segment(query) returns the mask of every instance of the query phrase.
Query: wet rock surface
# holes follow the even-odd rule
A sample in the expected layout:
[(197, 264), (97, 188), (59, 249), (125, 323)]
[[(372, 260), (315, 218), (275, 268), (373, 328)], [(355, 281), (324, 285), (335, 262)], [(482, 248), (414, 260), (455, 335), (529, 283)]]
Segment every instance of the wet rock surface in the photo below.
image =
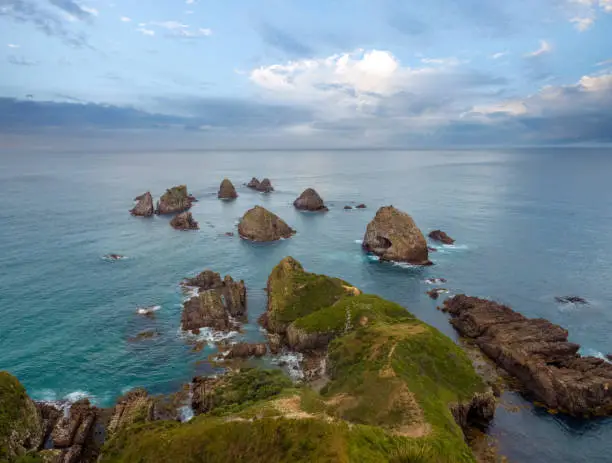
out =
[(231, 359), (239, 358), (260, 357), (266, 355), (267, 351), (267, 347), (265, 343), (238, 343), (230, 346), (227, 352), (226, 358)]
[(430, 290), (425, 293), (432, 299), (437, 300), (441, 294), (447, 293), (448, 291), (447, 289), (443, 288), (434, 288)]
[(152, 196), (150, 192), (147, 192), (135, 198), (136, 204), (133, 209), (130, 210), (130, 213), (135, 216), (149, 217), (154, 214), (154, 209), (153, 200)]
[(199, 225), (197, 221), (193, 217), (191, 212), (182, 212), (174, 217), (170, 222), (170, 224), (174, 229), (181, 230), (199, 230)]
[(428, 236), (432, 240), (440, 242), (444, 244), (451, 245), (455, 243), (455, 240), (450, 237), (449, 235), (444, 232), (440, 230), (435, 230), (431, 232), (430, 232)]
[(428, 247), (424, 236), (410, 215), (391, 206), (386, 206), (379, 209), (374, 219), (368, 224), (362, 245), (365, 251), (379, 256), (381, 260), (403, 262), (418, 265), (431, 265), (428, 255)]
[(598, 358), (579, 356), (579, 344), (568, 342), (568, 331), (544, 319), (529, 319), (508, 307), (492, 301), (463, 295), (459, 295), (445, 301), (443, 310), (451, 315), (451, 324), (463, 335), (474, 340), (480, 349), (501, 367), (519, 380), (527, 392), (550, 409), (557, 410), (574, 416), (607, 415), (612, 414), (612, 364)]
[(219, 189), (218, 194), (218, 199), (224, 199), (229, 200), (234, 199), (238, 197), (235, 187), (229, 179), (225, 178), (222, 182)]
[(271, 182), (268, 178), (264, 178), (256, 187), (256, 190), (260, 192), (267, 193), (274, 191), (274, 189), (272, 186)]
[(328, 209), (325, 205), (323, 200), (319, 194), (312, 188), (307, 188), (294, 202), (294, 207), (300, 210), (316, 212), (314, 211), (327, 211)]
[(581, 297), (577, 296), (564, 296), (560, 297), (558, 296), (554, 298), (557, 303), (565, 304), (569, 304), (584, 305), (588, 304), (587, 300)]
[(238, 232), (242, 238), (247, 239), (251, 241), (264, 242), (276, 241), (282, 238), (290, 238), (295, 232), (288, 224), (275, 214), (260, 206), (256, 206), (246, 212), (240, 221), (238, 228)]

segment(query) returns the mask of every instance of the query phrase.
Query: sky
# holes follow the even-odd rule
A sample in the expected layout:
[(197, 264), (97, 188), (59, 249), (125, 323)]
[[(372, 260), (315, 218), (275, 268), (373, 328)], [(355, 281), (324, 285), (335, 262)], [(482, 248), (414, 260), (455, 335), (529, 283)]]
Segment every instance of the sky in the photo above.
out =
[(423, 1), (391, 0), (0, 0), (0, 145), (41, 144), (71, 140), (99, 142), (111, 139), (124, 143), (164, 143), (168, 146), (267, 147), (384, 147), (612, 143), (612, 0), (433, 0)]

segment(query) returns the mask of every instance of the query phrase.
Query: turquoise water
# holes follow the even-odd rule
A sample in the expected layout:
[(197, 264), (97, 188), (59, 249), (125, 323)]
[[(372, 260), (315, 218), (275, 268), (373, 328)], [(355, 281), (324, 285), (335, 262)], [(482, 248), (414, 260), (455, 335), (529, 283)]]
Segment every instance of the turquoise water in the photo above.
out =
[[(142, 385), (154, 392), (171, 392), (195, 375), (210, 371), (204, 360), (211, 350), (193, 354), (190, 343), (179, 332), (181, 301), (185, 297), (178, 284), (183, 278), (207, 268), (247, 281), (249, 321), (242, 336), (251, 339), (262, 338), (254, 320), (265, 310), (264, 284), (271, 269), (283, 256), (292, 255), (311, 271), (340, 276), (364, 290), (396, 301), (452, 337), (454, 333), (445, 317), (425, 294), (424, 278), (445, 277), (450, 291), (495, 298), (530, 316), (545, 317), (570, 329), (570, 338), (592, 354), (612, 353), (612, 284), (612, 222), (612, 151), (563, 149), (559, 150), (470, 151), (342, 151), (123, 153), (0, 153), (0, 367), (18, 376), (34, 398), (50, 400), (85, 394), (101, 405), (110, 405), (122, 391)], [(499, 408), (493, 430), (506, 454), (516, 462), (611, 462), (612, 420), (596, 420), (587, 423), (551, 416), (531, 407), (519, 397), (510, 393), (505, 400), (525, 406), (518, 413)], [(444, 247), (431, 256), (436, 266), (418, 269), (373, 262), (362, 254), (359, 242), (377, 207), (389, 204), (409, 212), (424, 231), (441, 227), (457, 240), (456, 247)], [(202, 229), (198, 232), (177, 232), (168, 225), (168, 217), (134, 218), (129, 215), (133, 197), (149, 189), (157, 197), (168, 187), (183, 183), (200, 200), (192, 210)], [(256, 203), (271, 209), (299, 231), (295, 237), (275, 244), (255, 245), (222, 234), (235, 230), (237, 219)], [(315, 187), (330, 206), (330, 212), (322, 215), (296, 212), (290, 203), (307, 187)], [(239, 186), (254, 176), (271, 178), (277, 191), (264, 196)], [(230, 204), (216, 199), (217, 186), (225, 175), (238, 187), (239, 198)], [(590, 305), (577, 307), (556, 305), (554, 296), (575, 294), (588, 298)], [(161, 337), (132, 344), (127, 339), (146, 329), (158, 329)], [(161, 305), (153, 321), (136, 314), (137, 307)], [(367, 203), (368, 210), (343, 211), (344, 204)], [(108, 253), (124, 254), (129, 258), (113, 262), (102, 259)]]

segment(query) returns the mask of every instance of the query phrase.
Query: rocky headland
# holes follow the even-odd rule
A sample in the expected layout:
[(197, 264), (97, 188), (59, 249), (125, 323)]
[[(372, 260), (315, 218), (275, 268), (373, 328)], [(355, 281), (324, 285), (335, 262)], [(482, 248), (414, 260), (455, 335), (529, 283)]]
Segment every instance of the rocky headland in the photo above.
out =
[(308, 188), (295, 200), (293, 204), (296, 209), (307, 211), (317, 212), (321, 211), (322, 212), (329, 210), (325, 205), (323, 200), (317, 192), (313, 188)]
[(520, 380), (526, 392), (538, 401), (544, 403), (549, 409), (580, 417), (592, 415), (608, 415), (612, 413), (612, 364), (598, 358), (578, 355), (579, 345), (568, 341), (568, 331), (544, 319), (529, 319), (507, 306), (488, 300), (463, 295), (459, 295), (445, 301), (443, 309), (451, 315), (451, 323), (463, 336), (473, 339), (480, 349), (498, 365), (512, 375)]
[(285, 222), (275, 214), (260, 206), (256, 206), (246, 212), (240, 221), (238, 228), (239, 235), (243, 238), (251, 241), (264, 242), (276, 241), (285, 238), (289, 238), (295, 234), (295, 231)]
[(425, 237), (410, 215), (391, 206), (384, 206), (379, 209), (374, 218), (368, 225), (362, 243), (364, 250), (377, 256), (384, 261), (403, 262), (416, 265), (432, 265), (428, 257), (428, 249)]

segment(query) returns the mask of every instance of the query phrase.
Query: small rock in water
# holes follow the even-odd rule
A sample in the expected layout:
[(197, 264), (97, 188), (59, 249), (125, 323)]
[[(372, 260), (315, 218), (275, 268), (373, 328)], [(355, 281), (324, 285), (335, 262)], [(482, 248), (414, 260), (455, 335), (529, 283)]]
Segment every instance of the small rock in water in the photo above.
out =
[(428, 294), (431, 299), (437, 300), (440, 294), (448, 292), (445, 288), (435, 288), (426, 292), (426, 294)]
[(429, 278), (424, 281), (429, 284), (434, 284), (445, 283), (448, 281), (444, 278)]
[(606, 359), (610, 361), (612, 361), (612, 354), (608, 353), (610, 354), (606, 354)]
[(437, 252), (437, 249), (432, 247), (428, 247), (429, 252)]
[(365, 209), (367, 206), (364, 204), (360, 204), (355, 207), (358, 209)]
[(347, 205), (343, 207), (345, 208), (343, 209), (347, 210), (351, 210), (353, 209), (352, 206)]
[(224, 235), (229, 237), (233, 237), (234, 235), (234, 233), (232, 232), (226, 232)]
[(154, 338), (159, 336), (159, 333), (155, 330), (149, 330), (138, 333), (135, 337), (133, 337), (128, 338), (129, 343), (130, 342), (136, 342), (141, 340), (150, 339)]
[(555, 297), (555, 301), (559, 303), (566, 304), (570, 303), (575, 304), (579, 304), (581, 305), (588, 304), (587, 300), (581, 297), (577, 296), (568, 296), (558, 297), (559, 296)]
[(191, 212), (182, 212), (174, 217), (170, 222), (170, 225), (174, 228), (178, 230), (198, 230), (199, 226), (198, 222), (194, 220)]
[(444, 232), (440, 230), (435, 230), (431, 232), (428, 235), (430, 239), (441, 242), (444, 244), (451, 245), (455, 243), (455, 240), (450, 237), (449, 235)]
[(125, 258), (125, 256), (117, 254), (109, 254), (103, 257), (107, 258), (105, 259), (114, 260), (120, 260)]
[(142, 307), (137, 309), (137, 314), (142, 315), (149, 317), (153, 317), (155, 312), (161, 308), (159, 305), (154, 305), (156, 306)]

